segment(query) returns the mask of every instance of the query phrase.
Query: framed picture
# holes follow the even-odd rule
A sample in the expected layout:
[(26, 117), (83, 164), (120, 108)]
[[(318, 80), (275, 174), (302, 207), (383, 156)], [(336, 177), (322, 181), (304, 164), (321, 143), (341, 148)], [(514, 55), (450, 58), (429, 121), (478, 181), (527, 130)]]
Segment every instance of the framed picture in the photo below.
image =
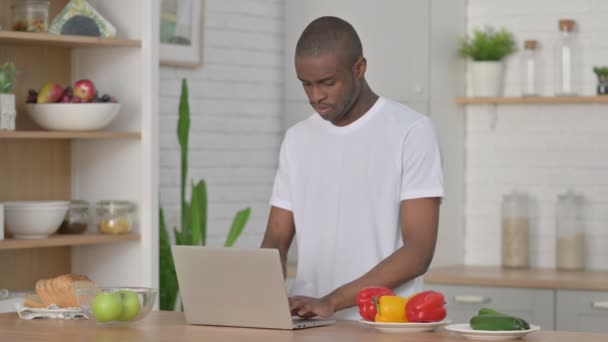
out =
[(160, 39), (159, 50), (160, 64), (194, 68), (199, 67), (202, 63), (202, 32), (203, 0), (161, 0), (160, 21)]

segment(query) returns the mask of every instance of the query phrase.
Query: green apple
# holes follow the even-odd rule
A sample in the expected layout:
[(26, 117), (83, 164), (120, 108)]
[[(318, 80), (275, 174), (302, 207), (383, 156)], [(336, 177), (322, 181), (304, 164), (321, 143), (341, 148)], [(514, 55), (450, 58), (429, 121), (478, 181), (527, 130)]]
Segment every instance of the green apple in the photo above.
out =
[(137, 293), (127, 290), (123, 290), (119, 292), (122, 298), (122, 311), (118, 319), (122, 321), (130, 321), (134, 319), (138, 314), (140, 312), (141, 306)]
[(112, 293), (101, 293), (97, 294), (92, 303), (92, 311), (94, 316), (97, 321), (102, 322), (108, 322), (113, 320), (117, 320), (121, 315), (123, 309), (122, 302), (120, 294), (114, 292)]

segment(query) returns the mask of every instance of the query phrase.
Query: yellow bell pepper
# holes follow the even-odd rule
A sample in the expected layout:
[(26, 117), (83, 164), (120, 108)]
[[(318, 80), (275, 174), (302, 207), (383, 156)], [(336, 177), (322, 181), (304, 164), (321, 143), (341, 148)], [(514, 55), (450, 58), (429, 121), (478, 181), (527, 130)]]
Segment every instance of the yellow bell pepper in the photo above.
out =
[(411, 297), (406, 298), (398, 296), (384, 295), (375, 300), (377, 308), (377, 313), (375, 317), (375, 322), (407, 322), (406, 311), (406, 305)]

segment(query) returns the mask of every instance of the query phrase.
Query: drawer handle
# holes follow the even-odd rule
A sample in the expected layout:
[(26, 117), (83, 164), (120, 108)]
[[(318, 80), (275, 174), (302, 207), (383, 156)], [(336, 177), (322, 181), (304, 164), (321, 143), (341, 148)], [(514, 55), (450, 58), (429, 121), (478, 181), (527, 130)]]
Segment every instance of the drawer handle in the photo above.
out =
[(593, 302), (592, 303), (592, 308), (596, 309), (607, 310), (608, 310), (608, 301), (595, 301)]
[(461, 296), (455, 296), (454, 298), (455, 302), (459, 303), (468, 304), (482, 304), (487, 303), (491, 301), (491, 297), (481, 296), (463, 295)]

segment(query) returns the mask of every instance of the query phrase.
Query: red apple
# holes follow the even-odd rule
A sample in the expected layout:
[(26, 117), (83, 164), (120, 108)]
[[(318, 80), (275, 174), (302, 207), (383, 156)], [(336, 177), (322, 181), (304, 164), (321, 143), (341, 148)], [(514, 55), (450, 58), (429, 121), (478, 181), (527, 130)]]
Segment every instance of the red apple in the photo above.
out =
[(82, 79), (74, 83), (73, 90), (73, 97), (78, 98), (83, 102), (90, 102), (95, 98), (96, 94), (96, 87), (92, 81), (86, 79)]
[(55, 103), (60, 101), (63, 95), (64, 90), (62, 86), (58, 84), (49, 82), (43, 85), (38, 93), (37, 98), (37, 103)]

